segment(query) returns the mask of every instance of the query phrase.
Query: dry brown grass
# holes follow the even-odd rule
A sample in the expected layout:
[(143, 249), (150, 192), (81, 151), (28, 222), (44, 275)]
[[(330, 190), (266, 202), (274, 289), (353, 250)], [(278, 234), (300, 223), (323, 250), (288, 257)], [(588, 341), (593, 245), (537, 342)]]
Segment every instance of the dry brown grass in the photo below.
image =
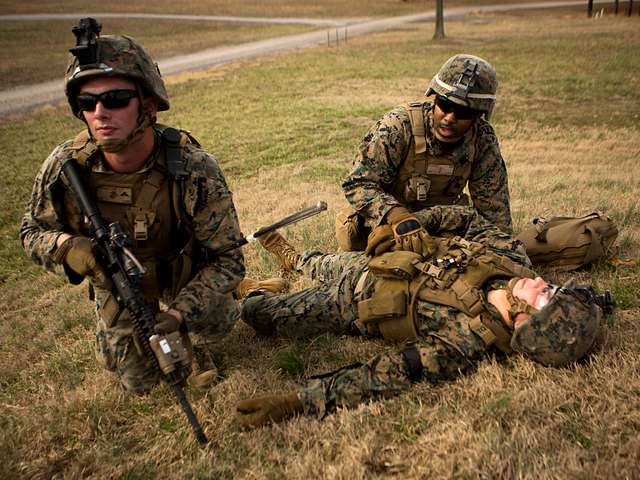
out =
[[(8, 154), (1, 177), (23, 187), (2, 185), (10, 213), (0, 231), (16, 255), (4, 254), (0, 282), (0, 409), (2, 478), (293, 478), (525, 478), (530, 479), (639, 478), (640, 450), (640, 399), (639, 266), (599, 266), (577, 274), (613, 291), (622, 306), (610, 325), (599, 352), (568, 369), (545, 368), (519, 357), (487, 359), (475, 373), (437, 387), (421, 384), (402, 396), (338, 412), (321, 421), (304, 417), (252, 432), (238, 431), (231, 416), (238, 400), (257, 394), (293, 388), (304, 377), (367, 358), (384, 348), (383, 342), (327, 335), (303, 342), (259, 337), (241, 322), (214, 350), (225, 379), (206, 392), (189, 391), (191, 401), (212, 442), (203, 452), (197, 448), (181, 412), (163, 386), (142, 399), (121, 395), (113, 377), (98, 366), (92, 356), (93, 315), (83, 286), (70, 287), (60, 278), (16, 262), (17, 202), (25, 201), (36, 166), (61, 136), (78, 128), (51, 111), (0, 127), (0, 140)], [(448, 43), (424, 45), (421, 26), (356, 39), (341, 50), (319, 49), (245, 63), (169, 85), (174, 107), (163, 121), (188, 127), (219, 156), (233, 190), (245, 233), (322, 198), (329, 203), (330, 212), (285, 230), (299, 248), (334, 249), (333, 214), (344, 202), (338, 185), (367, 126), (390, 106), (420, 94), (426, 77), (453, 51), (468, 50), (496, 60), (502, 82), (496, 125), (508, 165), (516, 227), (544, 213), (586, 213), (598, 207), (614, 217), (620, 227), (620, 255), (637, 260), (640, 256), (640, 166), (640, 135), (637, 78), (626, 74), (640, 43), (637, 24), (627, 20), (588, 22), (583, 19), (484, 17), (471, 25), (450, 23)], [(263, 278), (277, 272), (277, 265), (258, 245), (245, 248), (249, 274)], [(559, 88), (561, 96), (549, 109), (550, 88)], [(309, 284), (294, 278), (294, 289)], [(553, 32), (558, 44), (549, 43), (549, 32)], [(599, 89), (584, 80), (593, 77)], [(298, 121), (283, 121), (287, 114)]]

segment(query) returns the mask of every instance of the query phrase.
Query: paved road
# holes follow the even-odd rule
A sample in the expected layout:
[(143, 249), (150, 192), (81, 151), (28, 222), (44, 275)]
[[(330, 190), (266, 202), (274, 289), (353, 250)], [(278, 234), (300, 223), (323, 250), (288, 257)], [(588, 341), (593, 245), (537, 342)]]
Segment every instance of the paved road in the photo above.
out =
[[(212, 66), (224, 64), (240, 59), (245, 59), (278, 52), (303, 48), (326, 44), (329, 34), (335, 42), (336, 31), (341, 39), (346, 31), (349, 38), (359, 35), (395, 28), (407, 23), (415, 22), (434, 21), (435, 11), (431, 10), (423, 13), (359, 22), (340, 27), (336, 29), (323, 30), (274, 38), (231, 46), (209, 49), (189, 54), (159, 60), (159, 67), (165, 77), (182, 72), (205, 69)], [(48, 82), (0, 91), (0, 118), (29, 110), (41, 105), (55, 103), (64, 99), (64, 87), (62, 79)], [(585, 5), (585, 0), (575, 0), (571, 1), (553, 1), (529, 3), (518, 3), (492, 6), (464, 7), (445, 9), (444, 15), (446, 19), (461, 18), (470, 13), (477, 12), (488, 13), (495, 12)], [(608, 3), (597, 0), (593, 3)], [(73, 15), (74, 19), (83, 15)]]

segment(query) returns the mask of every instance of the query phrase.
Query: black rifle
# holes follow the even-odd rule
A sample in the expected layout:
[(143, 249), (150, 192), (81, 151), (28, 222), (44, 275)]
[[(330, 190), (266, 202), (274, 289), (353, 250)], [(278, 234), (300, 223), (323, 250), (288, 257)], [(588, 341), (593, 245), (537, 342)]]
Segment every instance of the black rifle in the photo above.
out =
[[(155, 315), (149, 305), (145, 303), (143, 293), (139, 286), (139, 280), (143, 273), (143, 267), (128, 248), (130, 240), (118, 223), (107, 224), (100, 214), (96, 206), (87, 193), (83, 185), (77, 164), (74, 159), (68, 159), (62, 166), (63, 171), (70, 184), (71, 191), (79, 207), (92, 225), (94, 238), (92, 240), (97, 261), (105, 270), (113, 285), (114, 291), (121, 307), (130, 311), (134, 331), (143, 352), (160, 374), (161, 378), (171, 387), (182, 409), (186, 415), (200, 445), (205, 445), (208, 441), (199, 422), (188, 401), (182, 387), (190, 371), (183, 365), (170, 365), (168, 369), (162, 368), (149, 340), (154, 334)], [(165, 338), (156, 336), (154, 340), (160, 343), (164, 349), (170, 352), (172, 345)]]

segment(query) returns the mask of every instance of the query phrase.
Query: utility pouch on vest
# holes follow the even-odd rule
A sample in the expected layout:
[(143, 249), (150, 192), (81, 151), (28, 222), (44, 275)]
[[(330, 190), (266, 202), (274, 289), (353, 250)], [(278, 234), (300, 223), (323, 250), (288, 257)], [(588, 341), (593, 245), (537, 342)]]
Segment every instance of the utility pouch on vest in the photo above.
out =
[(516, 238), (524, 243), (526, 251), (534, 265), (550, 266), (563, 270), (574, 270), (609, 254), (618, 233), (618, 229), (611, 219), (599, 213), (595, 212), (581, 217), (569, 217), (535, 218)]
[(364, 226), (364, 222), (357, 212), (350, 206), (342, 209), (336, 214), (335, 230), (336, 238), (338, 245), (339, 251), (364, 251), (367, 244), (367, 239), (370, 229)]
[(421, 261), (422, 257), (420, 254), (408, 251), (394, 251), (384, 253), (371, 259), (368, 265), (370, 271), (375, 274), (377, 278), (392, 278), (406, 280), (412, 279), (419, 272), (415, 265)]
[(405, 200), (408, 202), (426, 202), (431, 185), (431, 181), (427, 176), (414, 174), (409, 179), (405, 188)]
[(408, 340), (415, 340), (417, 336), (417, 330), (412, 312), (408, 308), (409, 299), (408, 290), (409, 283), (404, 280), (382, 278), (376, 281), (373, 295), (369, 299), (358, 302), (358, 320), (364, 324), (376, 323), (383, 337), (387, 340), (402, 342)]

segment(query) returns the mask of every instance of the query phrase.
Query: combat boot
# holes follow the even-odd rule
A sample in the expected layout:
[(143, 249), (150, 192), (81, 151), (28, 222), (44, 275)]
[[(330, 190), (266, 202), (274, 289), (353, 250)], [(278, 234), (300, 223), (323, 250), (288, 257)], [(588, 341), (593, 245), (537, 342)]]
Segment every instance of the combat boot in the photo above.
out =
[(192, 372), (188, 379), (190, 385), (203, 389), (212, 386), (216, 381), (218, 377), (218, 371), (216, 367), (211, 353), (206, 345), (194, 345), (192, 348), (193, 355), (192, 366)]
[(277, 257), (283, 269), (287, 271), (294, 271), (299, 257), (299, 255), (294, 248), (281, 234), (276, 231), (274, 231), (259, 237), (258, 240), (265, 249)]
[(283, 278), (275, 277), (265, 280), (259, 281), (245, 277), (236, 288), (236, 295), (238, 300), (242, 299), (251, 293), (257, 291), (264, 291), (274, 293), (279, 293), (283, 291), (287, 288), (287, 283)]

